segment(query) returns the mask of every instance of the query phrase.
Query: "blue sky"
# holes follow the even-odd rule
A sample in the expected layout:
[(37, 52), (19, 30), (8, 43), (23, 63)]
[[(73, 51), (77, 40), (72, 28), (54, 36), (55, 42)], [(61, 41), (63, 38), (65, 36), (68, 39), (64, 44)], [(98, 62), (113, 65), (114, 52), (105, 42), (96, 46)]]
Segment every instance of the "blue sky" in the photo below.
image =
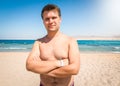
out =
[(36, 39), (42, 37), (46, 34), (46, 31), (43, 24), (40, 14), (43, 7), (44, 6), (49, 3), (55, 4), (59, 6), (61, 8), (62, 16), (61, 31), (66, 34), (70, 36), (120, 36), (120, 5), (119, 7), (120, 1), (118, 0), (0, 0), (0, 39)]

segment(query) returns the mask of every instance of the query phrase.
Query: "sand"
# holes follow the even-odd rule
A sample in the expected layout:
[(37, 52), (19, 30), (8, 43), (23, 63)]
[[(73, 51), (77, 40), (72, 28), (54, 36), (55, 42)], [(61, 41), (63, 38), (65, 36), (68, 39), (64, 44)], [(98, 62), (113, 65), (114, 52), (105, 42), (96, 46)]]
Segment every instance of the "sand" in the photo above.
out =
[(75, 80), (76, 84), (75, 82), (76, 85), (74, 86), (120, 86), (120, 54), (110, 53), (82, 53), (81, 56), (81, 66), (79, 74), (76, 76)]
[(25, 67), (26, 57), (27, 59), (28, 53), (22, 52), (0, 52), (0, 86), (39, 86), (39, 80), (40, 82), (39, 75), (31, 72), (28, 72)]
[[(80, 54), (81, 58), (81, 62), (79, 74), (75, 76), (75, 86), (120, 86), (120, 53), (85, 53), (83, 52)], [(0, 86), (39, 86), (39, 84), (40, 78), (39, 80), (39, 75), (31, 72), (28, 72), (25, 67), (25, 65), (26, 59), (29, 53), (27, 52), (0, 52)]]

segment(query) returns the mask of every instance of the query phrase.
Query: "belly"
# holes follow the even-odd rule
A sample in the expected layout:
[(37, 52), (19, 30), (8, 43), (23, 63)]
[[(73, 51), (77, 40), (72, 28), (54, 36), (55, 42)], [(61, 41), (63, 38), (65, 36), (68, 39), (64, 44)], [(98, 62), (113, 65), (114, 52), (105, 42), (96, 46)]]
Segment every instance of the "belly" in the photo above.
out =
[(44, 75), (40, 75), (41, 81), (41, 83), (45, 86), (70, 86), (70, 85), (73, 81), (73, 76), (69, 76), (64, 78), (57, 78)]

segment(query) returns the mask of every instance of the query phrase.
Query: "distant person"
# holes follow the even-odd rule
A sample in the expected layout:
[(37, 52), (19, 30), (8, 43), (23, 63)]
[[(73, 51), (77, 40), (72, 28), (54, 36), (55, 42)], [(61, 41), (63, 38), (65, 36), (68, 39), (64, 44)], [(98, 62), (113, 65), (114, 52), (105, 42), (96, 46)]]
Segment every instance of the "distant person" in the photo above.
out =
[(74, 86), (74, 75), (78, 74), (80, 66), (80, 55), (78, 45), (75, 39), (71, 37), (69, 37), (60, 32), (61, 14), (60, 9), (58, 6), (51, 4), (47, 4), (42, 10), (41, 16), (45, 27), (47, 31), (47, 35), (44, 36), (44, 37), (37, 40), (35, 42), (33, 46), (32, 50), (29, 55), (26, 62), (26, 67), (28, 71), (31, 71), (40, 74), (40, 86)]

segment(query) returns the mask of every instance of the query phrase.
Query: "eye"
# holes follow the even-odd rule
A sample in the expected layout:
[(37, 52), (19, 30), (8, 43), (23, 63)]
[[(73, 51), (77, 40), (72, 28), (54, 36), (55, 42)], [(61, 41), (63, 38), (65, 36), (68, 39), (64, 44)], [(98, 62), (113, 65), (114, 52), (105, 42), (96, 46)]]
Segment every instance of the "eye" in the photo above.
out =
[(58, 17), (52, 17), (52, 19), (56, 19)]
[(45, 21), (48, 21), (49, 19), (50, 18), (45, 18)]

